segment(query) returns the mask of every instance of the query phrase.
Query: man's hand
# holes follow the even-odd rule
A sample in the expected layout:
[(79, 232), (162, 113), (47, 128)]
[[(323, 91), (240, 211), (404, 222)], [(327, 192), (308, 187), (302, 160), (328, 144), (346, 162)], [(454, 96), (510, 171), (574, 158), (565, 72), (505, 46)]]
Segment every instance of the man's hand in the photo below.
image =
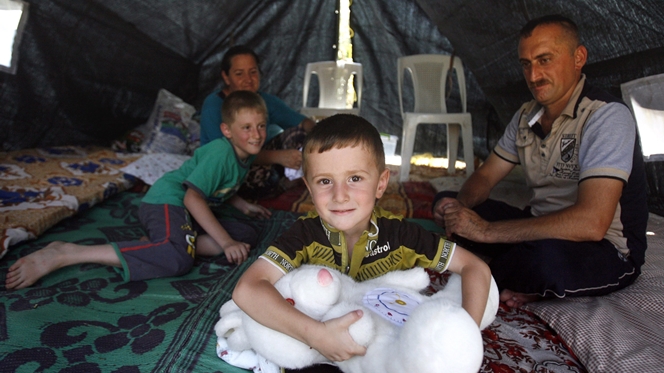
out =
[(309, 345), (317, 350), (328, 359), (332, 361), (345, 361), (356, 355), (364, 355), (366, 352), (366, 348), (356, 343), (352, 338), (348, 330), (351, 325), (362, 317), (363, 313), (361, 310), (356, 310), (338, 318), (331, 319), (323, 323), (324, 327), (316, 335), (312, 335), (308, 340)]
[(458, 201), (454, 199), (444, 198), (436, 207), (436, 215), (442, 215), (443, 223), (441, 226), (445, 227), (446, 235), (449, 237), (454, 234), (476, 242), (486, 242), (486, 233), (490, 223), (483, 219), (474, 211), (464, 206)]
[(460, 204), (459, 200), (452, 198), (446, 197), (437, 201), (436, 205), (434, 207), (433, 214), (435, 223), (444, 228), (446, 228), (444, 218), (444, 210), (445, 206), (452, 204)]

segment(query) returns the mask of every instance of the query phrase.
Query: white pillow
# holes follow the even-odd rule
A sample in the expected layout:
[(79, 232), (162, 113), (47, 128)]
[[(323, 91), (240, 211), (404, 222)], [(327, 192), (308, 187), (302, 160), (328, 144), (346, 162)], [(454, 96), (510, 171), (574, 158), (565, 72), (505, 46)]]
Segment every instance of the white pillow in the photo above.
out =
[(192, 154), (197, 147), (200, 139), (200, 127), (199, 123), (192, 119), (196, 111), (194, 107), (173, 94), (164, 89), (161, 89), (150, 117), (147, 124), (151, 129), (149, 136), (141, 145), (141, 151), (147, 153)]

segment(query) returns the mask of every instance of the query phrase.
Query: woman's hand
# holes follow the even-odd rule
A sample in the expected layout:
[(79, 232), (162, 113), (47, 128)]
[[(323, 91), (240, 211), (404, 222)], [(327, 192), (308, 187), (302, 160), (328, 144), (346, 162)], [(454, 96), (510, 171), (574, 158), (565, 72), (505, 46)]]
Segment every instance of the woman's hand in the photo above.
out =
[(283, 150), (279, 151), (274, 163), (276, 163), (288, 168), (296, 169), (296, 170), (300, 168), (302, 164), (302, 154), (299, 150), (291, 149)]

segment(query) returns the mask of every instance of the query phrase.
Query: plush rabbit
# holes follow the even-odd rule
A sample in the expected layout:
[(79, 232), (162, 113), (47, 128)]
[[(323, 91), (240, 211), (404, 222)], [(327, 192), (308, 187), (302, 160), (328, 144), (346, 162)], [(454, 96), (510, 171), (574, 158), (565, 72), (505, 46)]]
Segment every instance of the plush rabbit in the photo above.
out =
[[(345, 373), (402, 372), (476, 372), (480, 369), (483, 357), (483, 344), (480, 331), (495, 319), (499, 300), (498, 290), (493, 280), (483, 320), (479, 329), (470, 316), (461, 306), (461, 277), (455, 274), (451, 275), (445, 288), (429, 298), (421, 293), (429, 284), (429, 277), (423, 268), (391, 272), (380, 277), (362, 282), (357, 282), (335, 270), (321, 266), (305, 265), (281, 278), (275, 285), (278, 291), (301, 311), (313, 318), (323, 321), (341, 316), (353, 310), (362, 309), (364, 316), (348, 329), (356, 342), (368, 348), (365, 355), (334, 363)], [(297, 340), (259, 324), (242, 312), (231, 300), (222, 306), (220, 313), (221, 317), (215, 328), (220, 344), (229, 348), (218, 353), (246, 354), (254, 351), (257, 359), (272, 362), (273, 366), (242, 366), (258, 372), (277, 371), (278, 367), (297, 369), (327, 361), (320, 353)]]

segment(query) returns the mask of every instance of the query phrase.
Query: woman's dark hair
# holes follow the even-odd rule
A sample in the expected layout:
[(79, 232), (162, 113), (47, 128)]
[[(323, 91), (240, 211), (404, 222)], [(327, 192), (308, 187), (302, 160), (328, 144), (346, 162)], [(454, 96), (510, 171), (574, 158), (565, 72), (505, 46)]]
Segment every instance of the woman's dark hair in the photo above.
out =
[(229, 74), (231, 66), (232, 58), (238, 55), (249, 55), (253, 56), (260, 71), (260, 61), (258, 56), (252, 49), (247, 46), (243, 45), (237, 45), (230, 48), (224, 55), (221, 62), (221, 68), (224, 73)]

